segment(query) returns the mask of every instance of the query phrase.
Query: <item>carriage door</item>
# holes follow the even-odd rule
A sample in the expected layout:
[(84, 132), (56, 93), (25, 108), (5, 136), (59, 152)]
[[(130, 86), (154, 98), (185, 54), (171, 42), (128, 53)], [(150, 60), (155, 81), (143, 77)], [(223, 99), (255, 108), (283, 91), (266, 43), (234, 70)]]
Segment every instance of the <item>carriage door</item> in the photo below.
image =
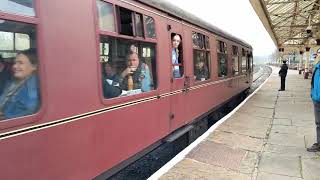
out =
[(187, 77), (185, 73), (186, 66), (185, 68), (186, 62), (185, 64), (184, 49), (185, 46), (184, 41), (185, 37), (183, 35), (182, 24), (170, 21), (167, 25), (168, 34), (169, 42), (170, 42), (169, 49), (169, 59), (171, 66), (171, 77), (170, 79), (172, 96), (171, 94), (170, 99), (171, 110), (170, 115), (170, 130), (172, 131), (184, 125), (186, 120), (186, 112), (185, 112), (187, 88), (189, 87), (189, 80), (188, 75)]

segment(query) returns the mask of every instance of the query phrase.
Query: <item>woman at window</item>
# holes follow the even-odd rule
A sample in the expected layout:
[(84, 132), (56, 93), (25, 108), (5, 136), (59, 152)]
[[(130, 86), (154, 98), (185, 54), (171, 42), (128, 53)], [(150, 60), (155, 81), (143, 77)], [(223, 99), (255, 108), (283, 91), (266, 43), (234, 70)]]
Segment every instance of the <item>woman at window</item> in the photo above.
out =
[(38, 79), (36, 74), (38, 67), (38, 61), (36, 57), (36, 52), (33, 50), (27, 50), (17, 54), (13, 68), (13, 79), (8, 82), (5, 87), (3, 93), (0, 97), (0, 120), (18, 117), (32, 114), (36, 112), (39, 106), (39, 90)]
[(180, 78), (181, 76), (179, 64), (179, 49), (178, 49), (181, 42), (181, 38), (180, 35), (176, 34), (172, 37), (172, 57), (173, 73), (173, 77), (176, 78)]

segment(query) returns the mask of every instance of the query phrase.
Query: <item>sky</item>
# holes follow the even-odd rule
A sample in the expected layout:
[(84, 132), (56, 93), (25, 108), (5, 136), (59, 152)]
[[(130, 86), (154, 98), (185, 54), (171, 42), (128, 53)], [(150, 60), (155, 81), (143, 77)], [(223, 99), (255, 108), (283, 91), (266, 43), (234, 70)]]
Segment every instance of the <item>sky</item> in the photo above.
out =
[(253, 51), (254, 56), (266, 56), (272, 54), (276, 48), (273, 42), (253, 8), (248, 0), (165, 0), (187, 11), (221, 29), (243, 40), (252, 45), (254, 52)]

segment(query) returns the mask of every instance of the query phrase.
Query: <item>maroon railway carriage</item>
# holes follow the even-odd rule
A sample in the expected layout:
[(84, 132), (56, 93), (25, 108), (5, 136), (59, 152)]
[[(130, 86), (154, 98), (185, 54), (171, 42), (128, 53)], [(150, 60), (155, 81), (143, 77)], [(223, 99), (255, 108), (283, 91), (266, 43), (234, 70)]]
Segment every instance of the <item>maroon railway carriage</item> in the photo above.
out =
[[(36, 49), (39, 63), (35, 72), (39, 79), (39, 91), (38, 108), (26, 115), (9, 118), (4, 115), (0, 123), (0, 179), (92, 179), (104, 173), (108, 174), (145, 152), (160, 144), (162, 139), (194, 122), (201, 116), (248, 89), (252, 81), (252, 49), (250, 45), (179, 9), (162, 1), (104, 0), (42, 0), (0, 0), (0, 54), (5, 66), (10, 69), (14, 64), (17, 53), (27, 49)], [(128, 53), (131, 45), (135, 46), (135, 52), (139, 58), (139, 63), (144, 64), (140, 71), (143, 75), (137, 76), (141, 86), (131, 89), (122, 88), (121, 95), (105, 95), (117, 84), (115, 80), (105, 79), (111, 71), (117, 76), (126, 70)], [(176, 34), (182, 39), (179, 48), (179, 63), (175, 65), (179, 67), (181, 77), (173, 78), (172, 49), (171, 37)], [(197, 64), (201, 61), (206, 66), (208, 77), (197, 78)], [(147, 88), (143, 88), (144, 81), (148, 82)], [(106, 64), (110, 65), (108, 70)]]

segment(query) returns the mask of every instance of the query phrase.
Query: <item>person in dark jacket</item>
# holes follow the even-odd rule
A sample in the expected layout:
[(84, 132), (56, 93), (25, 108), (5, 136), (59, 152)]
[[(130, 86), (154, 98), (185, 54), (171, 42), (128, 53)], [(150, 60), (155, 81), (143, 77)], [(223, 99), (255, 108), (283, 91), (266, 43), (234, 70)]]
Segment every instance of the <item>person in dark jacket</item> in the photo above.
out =
[(204, 62), (205, 61), (199, 61), (196, 65), (196, 66), (195, 70), (196, 80), (201, 81), (203, 81), (209, 79), (209, 72), (207, 67)]
[(103, 75), (103, 93), (105, 98), (112, 98), (120, 96), (122, 92), (122, 90), (119, 86), (119, 78), (117, 75), (112, 63), (111, 62), (107, 62), (102, 64), (103, 68), (102, 71), (104, 72)]
[(1, 55), (0, 56), (0, 97), (4, 89), (6, 84), (10, 79), (11, 74), (10, 69), (6, 64), (3, 59)]
[(285, 82), (287, 74), (288, 68), (287, 63), (286, 65), (286, 60), (284, 60), (280, 70), (279, 73), (280, 78), (281, 76), (281, 89), (280, 87), (279, 91), (285, 91)]

